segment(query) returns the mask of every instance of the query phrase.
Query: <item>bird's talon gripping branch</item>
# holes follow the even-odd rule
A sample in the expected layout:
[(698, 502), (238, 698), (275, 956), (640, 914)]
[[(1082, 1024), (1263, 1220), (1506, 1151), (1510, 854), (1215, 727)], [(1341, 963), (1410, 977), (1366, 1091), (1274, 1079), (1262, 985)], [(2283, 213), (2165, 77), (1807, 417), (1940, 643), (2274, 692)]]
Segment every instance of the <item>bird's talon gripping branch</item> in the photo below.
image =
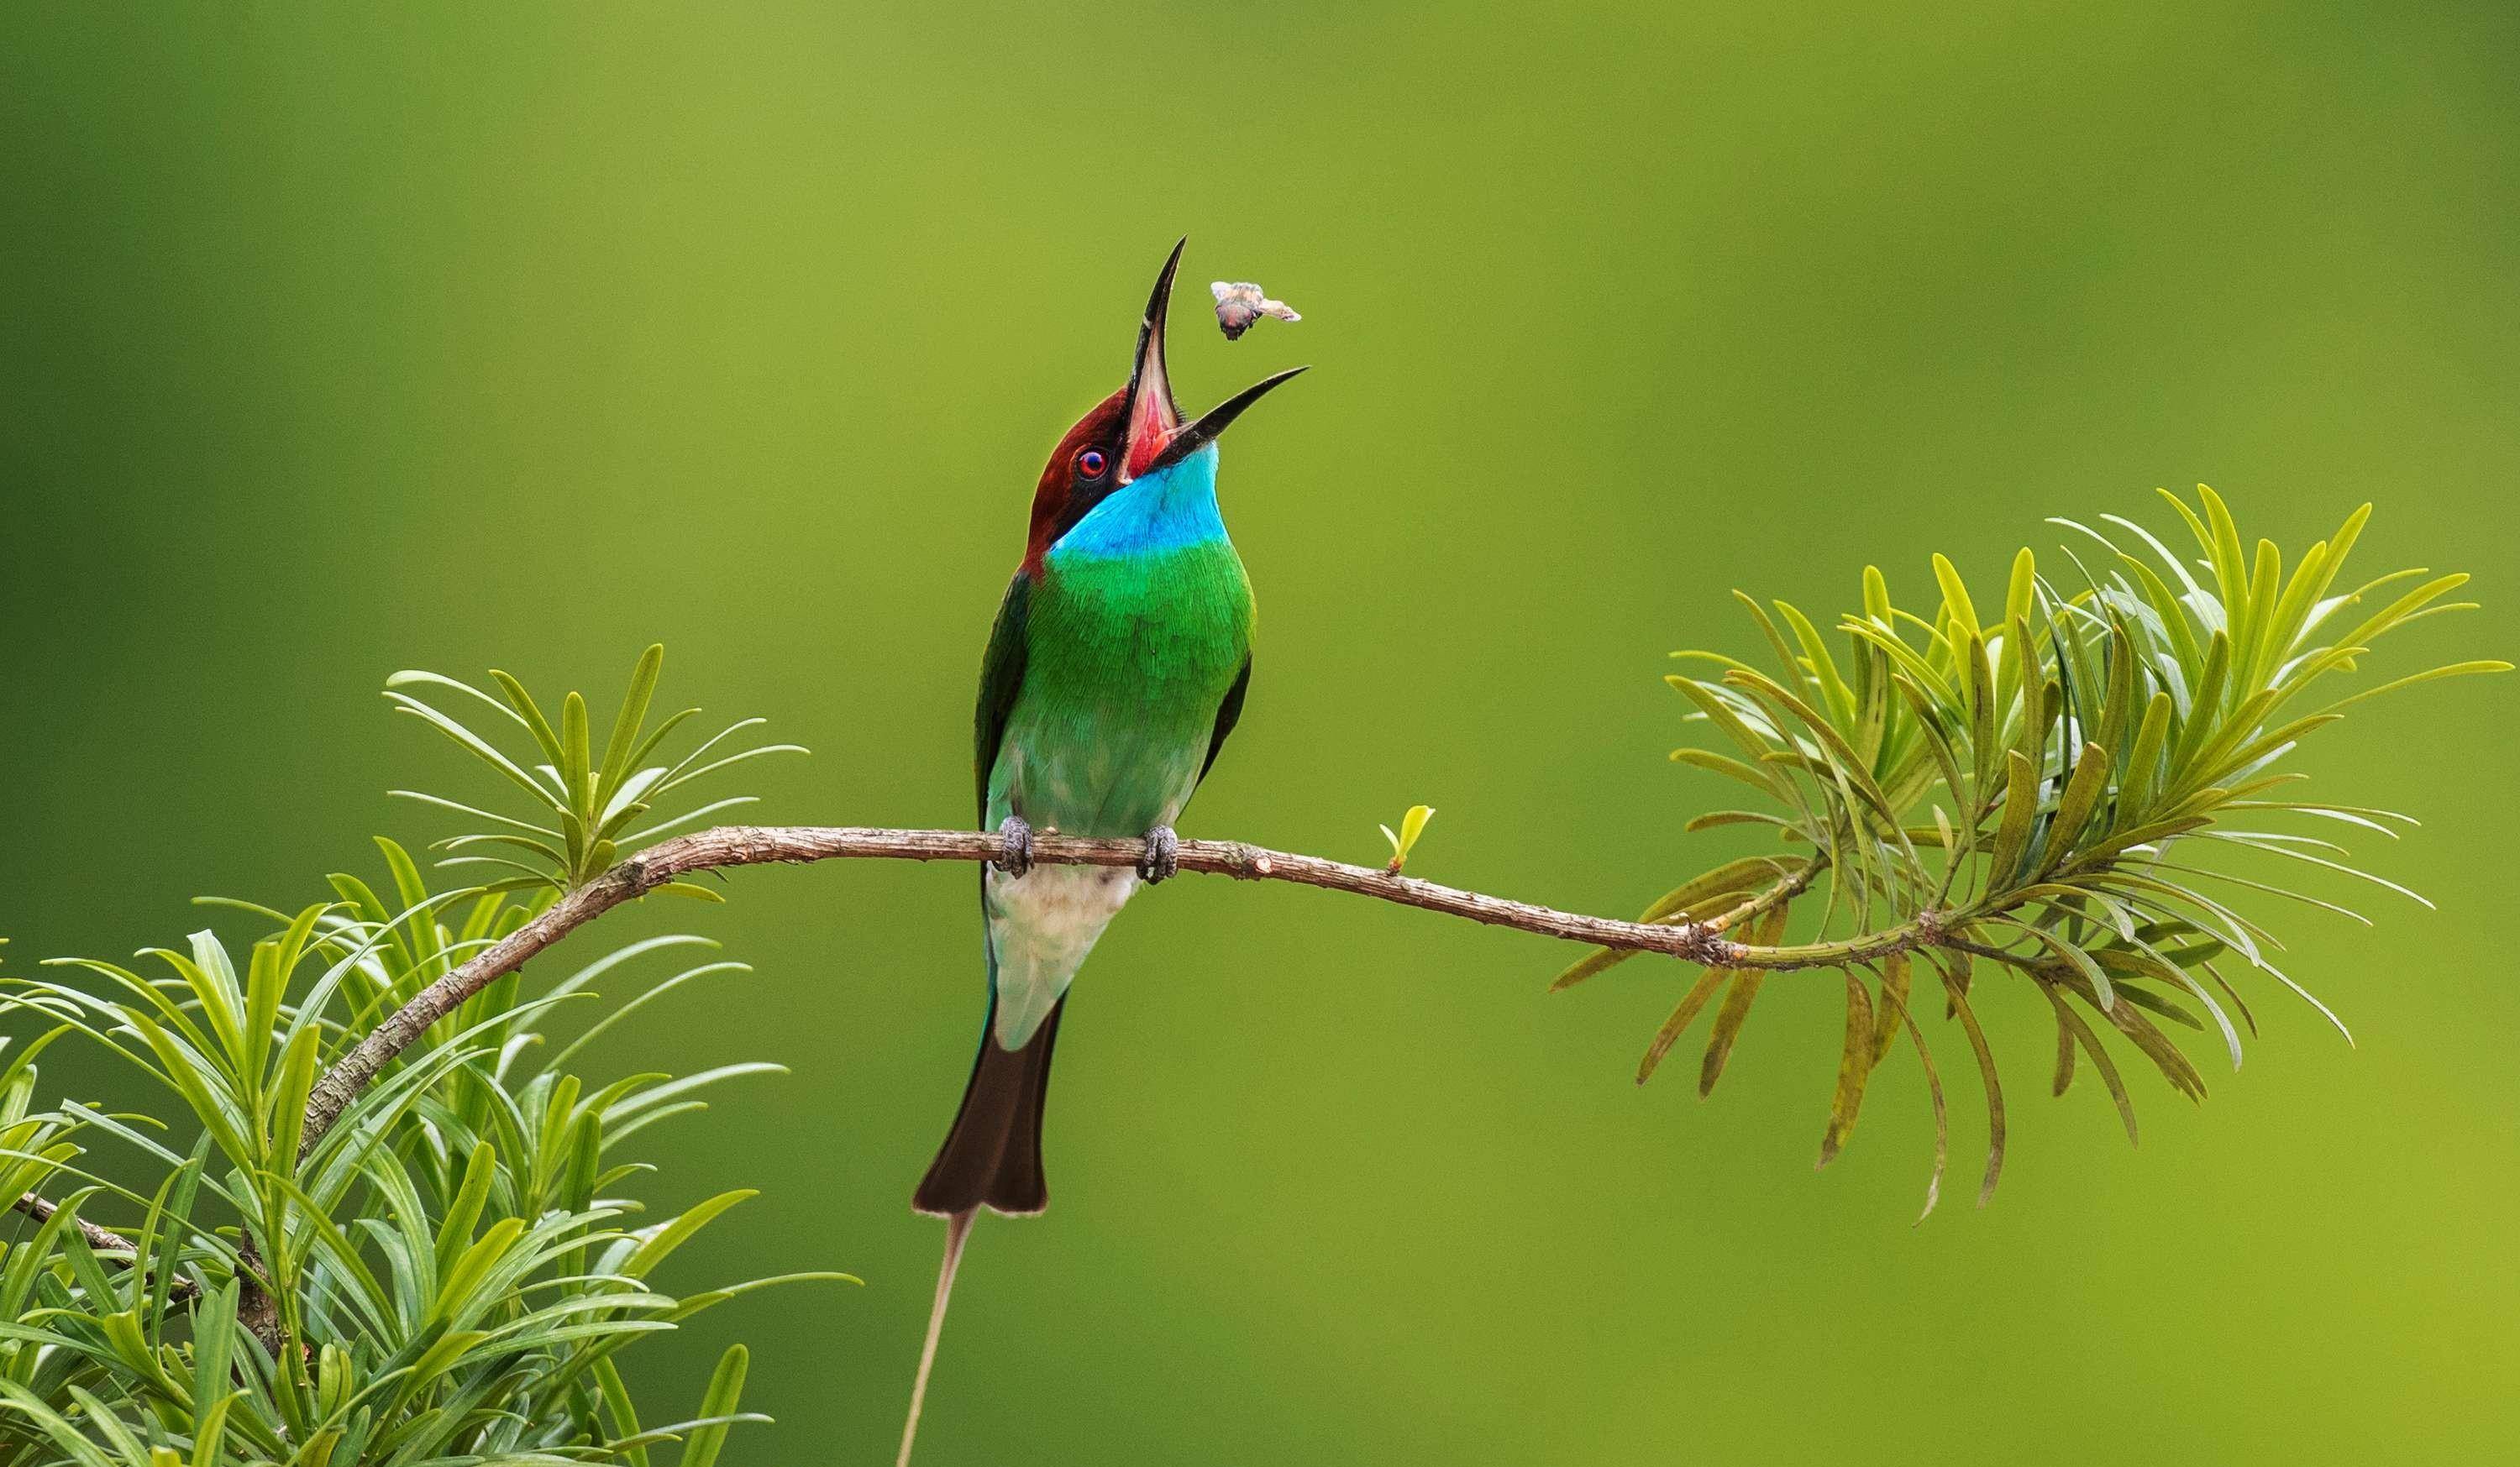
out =
[(1169, 825), (1157, 825), (1148, 830), (1145, 840), (1145, 851), (1137, 866), (1138, 874), (1148, 884), (1158, 883), (1171, 877), (1179, 871), (1179, 841), (1175, 831)]
[(1033, 863), (1034, 832), (1032, 826), (1019, 816), (1010, 815), (1002, 822), (998, 831), (1003, 845), (1002, 854), (992, 863), (1003, 874), (1011, 878), (1019, 878), (1026, 874)]

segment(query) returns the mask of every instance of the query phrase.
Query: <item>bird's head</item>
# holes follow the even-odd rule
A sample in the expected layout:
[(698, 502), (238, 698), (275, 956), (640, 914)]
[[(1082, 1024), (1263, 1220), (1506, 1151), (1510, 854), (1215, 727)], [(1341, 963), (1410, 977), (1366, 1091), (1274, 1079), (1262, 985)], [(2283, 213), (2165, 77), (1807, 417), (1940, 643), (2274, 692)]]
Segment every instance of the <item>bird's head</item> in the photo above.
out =
[(1042, 556), (1103, 500), (1133, 482), (1155, 476), (1208, 446), (1253, 402), (1305, 369), (1294, 368), (1274, 375), (1238, 393), (1194, 421), (1185, 423), (1171, 390), (1165, 357), (1166, 315), (1184, 242), (1176, 244), (1153, 285), (1139, 331), (1128, 383), (1094, 407), (1063, 435), (1042, 471), (1033, 504), (1027, 564), (1037, 566)]

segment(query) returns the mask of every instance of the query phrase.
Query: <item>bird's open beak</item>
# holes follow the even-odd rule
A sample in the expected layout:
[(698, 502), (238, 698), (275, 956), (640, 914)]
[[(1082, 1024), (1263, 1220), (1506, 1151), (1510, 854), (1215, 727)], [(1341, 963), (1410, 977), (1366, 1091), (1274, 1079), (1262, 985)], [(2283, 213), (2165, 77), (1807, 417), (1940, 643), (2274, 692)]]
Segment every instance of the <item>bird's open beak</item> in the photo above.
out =
[(1214, 441), (1235, 419), (1266, 393), (1306, 369), (1300, 367), (1279, 373), (1236, 394), (1194, 422), (1185, 424), (1170, 388), (1165, 353), (1166, 314), (1185, 240), (1174, 246), (1153, 287), (1142, 324), (1127, 395), (1128, 423), (1120, 476), (1124, 482), (1175, 463)]

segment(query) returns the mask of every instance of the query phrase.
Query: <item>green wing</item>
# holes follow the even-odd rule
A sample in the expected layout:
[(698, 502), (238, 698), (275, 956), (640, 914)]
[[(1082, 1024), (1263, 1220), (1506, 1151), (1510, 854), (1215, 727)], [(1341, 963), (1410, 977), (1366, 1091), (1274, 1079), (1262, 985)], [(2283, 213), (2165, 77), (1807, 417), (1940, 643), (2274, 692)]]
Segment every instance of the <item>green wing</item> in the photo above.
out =
[(1011, 712), (1020, 692), (1026, 661), (1026, 628), (1031, 580), (1020, 568), (1012, 580), (995, 620), (984, 657), (974, 720), (976, 779), (979, 822), (986, 822), (989, 782)]
[(1247, 652), (1239, 673), (1220, 704), (1212, 732), (1211, 741), (1199, 773), (1199, 781), (1203, 780), (1215, 762), (1226, 740), (1237, 725), (1240, 717), (1251, 673), (1251, 657)]

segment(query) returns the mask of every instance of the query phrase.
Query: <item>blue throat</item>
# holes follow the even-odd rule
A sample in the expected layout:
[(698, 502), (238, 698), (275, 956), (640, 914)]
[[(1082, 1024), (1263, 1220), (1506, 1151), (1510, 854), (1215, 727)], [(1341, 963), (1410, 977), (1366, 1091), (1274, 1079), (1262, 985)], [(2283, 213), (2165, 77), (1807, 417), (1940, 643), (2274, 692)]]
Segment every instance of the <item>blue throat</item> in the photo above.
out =
[(1216, 495), (1217, 445), (1209, 443), (1176, 463), (1131, 481), (1095, 506), (1049, 552), (1050, 560), (1126, 558), (1228, 540)]

